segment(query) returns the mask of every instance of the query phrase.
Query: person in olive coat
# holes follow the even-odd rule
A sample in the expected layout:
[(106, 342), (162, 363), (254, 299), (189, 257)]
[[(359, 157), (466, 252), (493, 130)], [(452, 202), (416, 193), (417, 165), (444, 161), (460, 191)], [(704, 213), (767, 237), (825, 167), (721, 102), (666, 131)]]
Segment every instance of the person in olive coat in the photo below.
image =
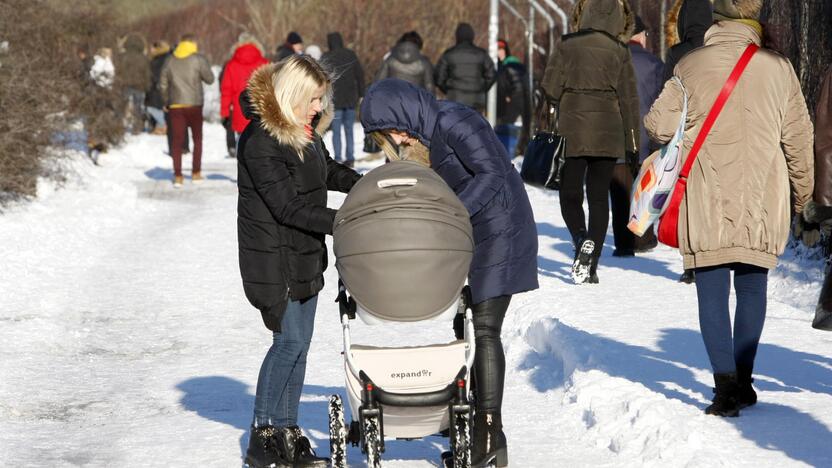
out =
[(390, 141), (409, 149), (409, 159), (433, 168), (457, 195), (470, 214), (475, 244), (468, 280), (471, 293), (472, 312), (477, 350), (473, 370), (477, 384), (475, 413), (473, 429), (472, 467), (483, 467), (496, 460), (497, 467), (507, 465), (507, 441), (502, 431), (501, 412), (505, 372), (505, 359), (500, 334), (503, 321), (513, 294), (537, 289), (537, 232), (532, 210), (522, 181), (488, 122), (475, 110), (455, 102), (439, 101), (425, 90), (402, 80), (387, 79), (370, 86), (361, 107), (361, 119), (366, 131), (372, 132), (390, 159), (402, 159), (401, 152), (395, 151)]
[(296, 55), (275, 64), (263, 66), (254, 72), (240, 100), (246, 118), (251, 120), (241, 135), (238, 146), (238, 241), (240, 270), (246, 297), (260, 312), (264, 323), (273, 333), (273, 343), (262, 364), (256, 389), (253, 426), (245, 462), (254, 468), (273, 466), (327, 466), (327, 459), (318, 458), (297, 425), (299, 403), (304, 381), (307, 355), (313, 331), (318, 292), (324, 287), (323, 272), (327, 266), (326, 234), (331, 235), (336, 211), (327, 207), (327, 190), (347, 192), (361, 176), (330, 158), (320, 135), (311, 125), (317, 114), (323, 114), (325, 121), (330, 118), (329, 102), (332, 94), (329, 74), (311, 57)]
[[(577, 32), (564, 36), (549, 60), (542, 85), (547, 97), (559, 107), (558, 124), (561, 135), (566, 139), (566, 161), (560, 193), (561, 211), (574, 243), (576, 252), (571, 275), (576, 283), (598, 283), (597, 268), (609, 222), (609, 202), (608, 193), (616, 161), (623, 157), (631, 164), (637, 164), (640, 134), (638, 93), (631, 55), (625, 43), (632, 35), (635, 19), (627, 1), (615, 0), (578, 0), (572, 14), (572, 29)], [(585, 185), (589, 204), (589, 219), (587, 225), (583, 208)]]

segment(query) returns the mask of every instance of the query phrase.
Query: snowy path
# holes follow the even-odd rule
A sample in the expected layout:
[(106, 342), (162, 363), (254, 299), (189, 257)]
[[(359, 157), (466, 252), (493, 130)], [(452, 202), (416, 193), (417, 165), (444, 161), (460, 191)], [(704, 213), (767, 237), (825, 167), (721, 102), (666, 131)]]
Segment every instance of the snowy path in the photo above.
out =
[[(0, 218), (0, 466), (238, 467), (247, 439), (257, 371), (271, 338), (242, 294), (237, 264), (235, 162), (222, 158), (223, 134), (219, 125), (206, 126), (205, 185), (172, 191), (168, 158), (162, 154), (163, 138), (146, 135), (130, 138), (127, 145), (106, 155), (99, 169), (78, 158), (72, 165), (76, 173), (65, 188), (51, 193), (46, 186), (41, 200), (13, 208)], [(663, 248), (637, 259), (615, 260), (606, 248), (598, 286), (575, 287), (567, 278), (571, 251), (555, 195), (529, 189), (540, 231), (540, 290), (515, 297), (503, 330), (509, 366), (504, 414), (512, 467), (598, 466), (832, 466), (832, 334), (810, 330), (809, 323), (821, 276), (819, 261), (796, 260), (791, 252), (771, 277), (769, 317), (758, 359), (759, 404), (732, 421), (702, 415), (712, 383), (698, 330), (694, 287), (675, 283), (681, 267), (676, 253)], [(326, 397), (344, 390), (332, 267), (321, 297), (301, 410), (301, 421), (322, 453), (327, 453)], [(445, 441), (433, 437), (424, 441), (388, 443), (385, 467), (436, 467)], [(446, 324), (428, 324), (417, 334), (412, 326), (379, 329), (356, 326), (355, 341), (388, 344), (414, 341), (419, 334), (440, 341), (451, 337)], [(363, 466), (358, 449), (350, 450), (351, 465)], [(331, 204), (336, 208), (344, 197), (332, 193)]]

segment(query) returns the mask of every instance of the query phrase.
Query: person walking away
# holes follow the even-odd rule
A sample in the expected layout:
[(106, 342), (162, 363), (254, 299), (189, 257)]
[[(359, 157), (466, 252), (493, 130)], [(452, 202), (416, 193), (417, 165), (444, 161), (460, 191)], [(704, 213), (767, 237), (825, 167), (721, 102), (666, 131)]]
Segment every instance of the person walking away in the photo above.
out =
[(403, 34), (384, 60), (375, 80), (379, 81), (387, 78), (395, 78), (404, 80), (421, 87), (434, 94), (433, 68), (429, 59), (421, 53), (423, 42), (421, 37), (415, 30)]
[[(317, 456), (297, 424), (299, 404), (304, 382), (308, 350), (313, 332), (318, 294), (324, 285), (323, 273), (327, 265), (325, 235), (331, 235), (336, 211), (327, 207), (327, 190), (348, 192), (361, 176), (330, 158), (320, 135), (331, 116), (331, 81), (328, 73), (311, 57), (296, 55), (279, 62), (261, 67), (255, 71), (241, 100), (245, 117), (251, 120), (240, 137), (238, 148), (238, 238), (240, 270), (246, 298), (260, 311), (264, 324), (273, 334), (273, 343), (263, 361), (257, 383), (252, 427), (245, 462), (252, 468), (279, 466), (306, 467), (326, 467), (328, 460)], [(324, 114), (317, 128), (313, 130), (312, 123), (318, 114)]]
[(167, 121), (163, 108), (165, 107), (163, 98), (159, 86), (162, 71), (164, 64), (170, 53), (170, 45), (165, 41), (156, 41), (151, 45), (150, 52), (151, 59), (150, 60), (150, 86), (145, 99), (145, 105), (153, 125), (153, 134), (161, 135), (167, 133)]
[(472, 107), (481, 113), (485, 112), (487, 101), (487, 92), (495, 82), (496, 72), (493, 61), (485, 50), (473, 44), (475, 36), (474, 30), (469, 23), (460, 23), (456, 30), (456, 45), (448, 49), (443, 53), (436, 66), (435, 73), (435, 84), (445, 95), (447, 99)]
[(182, 144), (186, 137), (186, 128), (190, 128), (193, 138), (192, 183), (200, 183), (203, 179), (201, 172), (202, 136), (203, 118), (202, 114), (203, 98), (203, 83), (210, 85), (214, 82), (214, 75), (206, 58), (198, 52), (198, 45), (193, 34), (185, 34), (171, 56), (165, 63), (160, 80), (160, 89), (170, 114), (170, 123), (172, 134), (172, 154), (174, 170), (173, 186), (178, 189), (183, 186), (182, 163)]
[[(579, 0), (572, 11), (572, 34), (565, 35), (554, 51), (547, 65), (542, 85), (545, 94), (558, 108), (558, 124), (561, 135), (566, 139), (566, 160), (560, 194), (561, 211), (575, 247), (572, 277), (577, 284), (598, 282), (597, 268), (609, 222), (609, 189), (616, 161), (622, 157), (631, 162), (638, 157), (640, 133), (638, 95), (630, 51), (623, 41), (630, 39), (636, 21), (627, 1), (613, 0)], [(589, 204), (589, 217), (587, 225), (583, 208), (584, 186)]]
[(250, 77), (255, 70), (268, 63), (263, 54), (263, 48), (255, 38), (249, 34), (243, 32), (235, 46), (232, 57), (226, 65), (220, 79), (221, 102), (220, 109), (220, 116), (225, 121), (229, 121), (229, 126), (232, 131), (232, 140), (227, 142), (229, 153), (233, 158), (236, 153), (236, 142), (238, 137), (249, 123), (248, 119), (244, 116), (239, 104), (240, 96), (245, 89)]
[(507, 466), (507, 441), (502, 429), (502, 404), (505, 375), (505, 357), (500, 337), (501, 329), (512, 295), (537, 289), (537, 230), (530, 204), (523, 183), (488, 122), (475, 110), (451, 101), (439, 101), (430, 93), (403, 80), (386, 79), (371, 85), (361, 107), (361, 120), (366, 130), (371, 133), (391, 160), (403, 158), (391, 143), (411, 148), (407, 158), (434, 169), (455, 192), (470, 214), (475, 243), (468, 279), (477, 350), (473, 370), (476, 387), (476, 408), (473, 425), (472, 467), (481, 468), (493, 462), (499, 467)]
[[(791, 208), (799, 215), (811, 197), (813, 188), (812, 126), (798, 79), (789, 61), (781, 55), (761, 48), (751, 58), (711, 131), (707, 135), (687, 181), (687, 190), (679, 211), (678, 237), (685, 268), (695, 269), (700, 327), (716, 382), (716, 394), (706, 413), (721, 416), (738, 416), (740, 409), (757, 403), (757, 396), (752, 386), (752, 372), (766, 314), (767, 274), (784, 250), (789, 236)], [(706, 118), (735, 66), (750, 45), (762, 45), (763, 28), (759, 22), (762, 0), (716, 0), (714, 12), (717, 23), (706, 32), (705, 46), (687, 54), (675, 68), (675, 76), (679, 78), (688, 95), (688, 120), (683, 143), (683, 155), (687, 156)], [(667, 84), (644, 121), (648, 132), (659, 144), (668, 142), (676, 130), (682, 107), (683, 91), (673, 79)], [(732, 333), (729, 303), (732, 270), (736, 297), (736, 308)]]
[[(668, 50), (664, 71), (664, 81), (669, 80), (673, 75), (675, 66), (685, 55), (695, 49), (703, 46), (705, 33), (713, 24), (712, 0), (678, 0), (669, 14), (666, 28), (671, 31), (675, 28), (680, 42), (674, 45)], [(695, 280), (695, 274), (693, 270), (687, 268), (679, 279), (681, 283), (692, 284)]]
[(664, 83), (662, 61), (646, 49), (648, 31), (641, 18), (637, 16), (634, 34), (628, 44), (632, 58), (636, 79), (639, 102), (639, 118), (640, 133), (639, 158), (628, 165), (623, 159), (619, 159), (614, 169), (610, 192), (615, 249), (613, 253), (614, 257), (632, 257), (637, 252), (646, 252), (656, 247), (658, 242), (653, 229), (649, 229), (643, 236), (637, 237), (627, 227), (629, 220), (630, 205), (633, 183), (642, 163), (654, 149), (641, 121), (646, 114), (661, 91)]
[(287, 36), (286, 40), (276, 51), (275, 61), (279, 61), (296, 54), (302, 54), (304, 50), (303, 40), (297, 32), (292, 31)]
[(145, 97), (151, 86), (151, 74), (150, 61), (145, 54), (146, 44), (144, 38), (138, 34), (132, 33), (125, 38), (124, 49), (115, 59), (115, 79), (117, 85), (127, 102), (127, 109), (126, 113), (128, 125), (132, 134), (136, 135), (144, 131), (145, 125), (145, 114), (144, 105)]
[[(508, 43), (501, 38), (498, 42), (498, 55), (499, 59), (497, 75), (497, 124), (495, 132), (504, 146), (510, 158), (517, 156), (517, 144), (519, 134), (528, 132), (530, 112), (528, 78), (526, 67), (522, 64), (518, 58), (512, 55)], [(515, 122), (521, 118), (522, 125), (519, 129)]]
[[(334, 118), (332, 122), (334, 160), (341, 161), (349, 167), (354, 167), (354, 142), (353, 131), (355, 120), (355, 113), (359, 100), (364, 95), (364, 73), (357, 56), (353, 50), (344, 47), (343, 38), (339, 32), (334, 32), (327, 35), (329, 51), (322, 56), (322, 62), (333, 69), (336, 78), (333, 84), (334, 92), (333, 98), (335, 110)], [(343, 127), (345, 142), (345, 152), (342, 160), (342, 150), (341, 131)]]

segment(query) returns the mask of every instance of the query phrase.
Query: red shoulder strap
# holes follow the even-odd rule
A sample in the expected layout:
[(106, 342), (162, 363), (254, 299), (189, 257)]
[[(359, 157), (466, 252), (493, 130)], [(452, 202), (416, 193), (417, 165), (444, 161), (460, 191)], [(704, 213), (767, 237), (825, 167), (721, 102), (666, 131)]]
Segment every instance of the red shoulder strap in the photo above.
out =
[(679, 177), (685, 179), (688, 177), (697, 156), (704, 142), (721, 112), (725, 104), (732, 93), (738, 81), (754, 54), (759, 50), (759, 46), (752, 43), (746, 49), (737, 63), (714, 103), (696, 139), (681, 171)]

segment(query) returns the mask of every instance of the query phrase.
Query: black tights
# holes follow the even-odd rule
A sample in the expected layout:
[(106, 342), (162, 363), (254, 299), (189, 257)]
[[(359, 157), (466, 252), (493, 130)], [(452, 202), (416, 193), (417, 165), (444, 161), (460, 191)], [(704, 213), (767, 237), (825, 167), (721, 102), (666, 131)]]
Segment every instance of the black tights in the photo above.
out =
[[(588, 234), (588, 238), (594, 241), (596, 246), (595, 255), (600, 255), (609, 222), (609, 190), (616, 159), (603, 157), (571, 157), (566, 159), (560, 193), (560, 201), (561, 211), (574, 243), (580, 237)], [(583, 206), (584, 192), (585, 185), (589, 208), (589, 223), (587, 227)]]
[(476, 409), (482, 411), (500, 411), (502, 403), (505, 373), (505, 357), (500, 335), (503, 321), (512, 296), (501, 296), (481, 302), (472, 306), (472, 315), (475, 332), (476, 347), (474, 365), (474, 372), (476, 400)]

